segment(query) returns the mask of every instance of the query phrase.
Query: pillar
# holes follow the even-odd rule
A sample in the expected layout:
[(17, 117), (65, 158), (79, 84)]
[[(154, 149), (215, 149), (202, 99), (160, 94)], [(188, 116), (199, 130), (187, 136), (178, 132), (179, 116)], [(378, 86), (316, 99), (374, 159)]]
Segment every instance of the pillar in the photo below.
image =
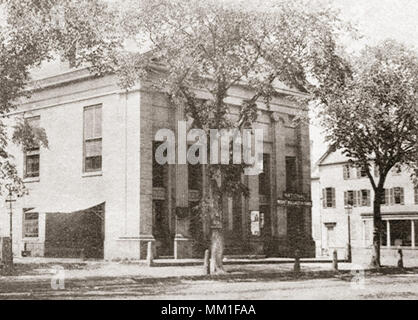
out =
[(387, 220), (386, 228), (388, 229), (386, 229), (387, 235), (387, 247), (391, 247), (391, 243), (390, 230), (390, 220)]
[(280, 255), (284, 255), (287, 250), (287, 210), (285, 206), (277, 205), (277, 200), (282, 199), (286, 186), (286, 170), (285, 153), (286, 147), (285, 142), (286, 138), (284, 125), (284, 121), (276, 112), (272, 114), (271, 119), (273, 130), (273, 148), (272, 161), (274, 165), (274, 171), (273, 169), (274, 178), (272, 182), (274, 185), (274, 192), (271, 197), (275, 199), (276, 205), (276, 214), (275, 218), (272, 210), (272, 222), (275, 226), (275, 231), (273, 234), (275, 243), (274, 248), (275, 254)]
[(252, 175), (248, 177), (249, 198), (248, 205), (248, 213), (247, 218), (250, 223), (249, 234), (250, 232), (249, 238), (250, 254), (264, 254), (263, 240), (260, 233), (259, 235), (253, 235), (251, 231), (251, 212), (255, 211), (260, 212), (259, 203), (259, 175)]
[(177, 162), (175, 169), (175, 202), (176, 206), (175, 213), (176, 216), (175, 221), (174, 255), (175, 259), (192, 258), (192, 241), (189, 230), (190, 226), (190, 217), (188, 191), (188, 170), (187, 159), (182, 158), (178, 155), (185, 151), (181, 149), (187, 146), (186, 132), (179, 125), (179, 121), (185, 121), (184, 106), (179, 106), (176, 111), (175, 119), (176, 123), (175, 125), (176, 131), (177, 142), (176, 146)]
[[(309, 125), (302, 121), (301, 121), (297, 129), (298, 147), (298, 167), (300, 192), (304, 195), (307, 201), (311, 201), (311, 170), (310, 147)], [(315, 244), (312, 237), (312, 211), (310, 206), (304, 206), (303, 208), (305, 237), (304, 250), (304, 257), (315, 257)]]
[[(153, 207), (152, 196), (153, 190), (152, 177), (152, 170), (153, 152), (152, 143), (154, 139), (152, 132), (153, 132), (153, 124), (152, 101), (153, 97), (150, 92), (144, 91), (141, 97), (140, 120), (140, 206), (139, 229), (139, 258), (143, 260), (147, 258), (147, 248), (149, 242), (154, 242), (155, 240), (153, 236)], [(124, 241), (133, 240), (128, 238)]]
[(415, 243), (415, 225), (414, 220), (411, 220), (411, 244), (412, 248), (415, 248), (416, 244)]

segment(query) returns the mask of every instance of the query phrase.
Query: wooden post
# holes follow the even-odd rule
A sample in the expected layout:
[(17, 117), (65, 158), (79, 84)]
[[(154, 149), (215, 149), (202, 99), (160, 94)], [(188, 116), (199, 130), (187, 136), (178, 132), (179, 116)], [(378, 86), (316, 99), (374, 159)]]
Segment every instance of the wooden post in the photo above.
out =
[(399, 249), (398, 252), (399, 256), (398, 263), (398, 268), (404, 269), (402, 268), (404, 268), (403, 259), (403, 254), (402, 249)]
[(147, 257), (146, 262), (147, 260), (147, 264), (150, 268), (153, 264), (153, 245), (152, 241), (150, 241), (148, 242), (147, 251)]
[(205, 275), (209, 275), (210, 273), (210, 254), (209, 250), (205, 250), (204, 257), (204, 263), (203, 265), (204, 269), (204, 273)]
[(337, 250), (334, 250), (333, 252), (333, 256), (332, 267), (333, 271), (338, 271), (338, 255)]
[(299, 250), (295, 250), (295, 256), (294, 267), (294, 271), (295, 273), (299, 273), (301, 271), (300, 264), (300, 254)]

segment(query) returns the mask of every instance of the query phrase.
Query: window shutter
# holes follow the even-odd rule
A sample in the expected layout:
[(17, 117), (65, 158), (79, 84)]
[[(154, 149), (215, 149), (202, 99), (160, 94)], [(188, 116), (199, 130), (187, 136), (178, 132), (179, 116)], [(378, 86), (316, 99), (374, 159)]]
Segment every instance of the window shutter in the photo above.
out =
[(346, 191), (344, 191), (344, 205), (347, 206), (348, 204), (348, 192)]
[(389, 189), (384, 188), (386, 189), (384, 189), (384, 193), (385, 203), (383, 203), (387, 206), (390, 204)]
[(369, 208), (371, 205), (371, 195), (370, 190), (367, 190), (367, 202), (366, 204)]
[(390, 189), (389, 190), (389, 205), (393, 205), (394, 203), (394, 189), (392, 188)]
[(326, 193), (326, 189), (322, 189), (322, 198), (323, 208), (327, 208), (327, 207), (326, 203), (327, 205)]
[(404, 205), (404, 188), (400, 188), (399, 187), (400, 191), (401, 205)]
[(336, 208), (336, 201), (335, 188), (330, 189), (332, 190), (332, 207), (335, 208)]

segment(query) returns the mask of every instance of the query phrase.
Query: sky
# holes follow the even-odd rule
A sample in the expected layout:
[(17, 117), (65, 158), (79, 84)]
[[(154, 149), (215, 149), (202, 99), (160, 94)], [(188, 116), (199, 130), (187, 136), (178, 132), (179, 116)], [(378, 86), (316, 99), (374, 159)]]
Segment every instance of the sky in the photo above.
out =
[[(370, 45), (374, 45), (387, 38), (391, 38), (414, 47), (418, 50), (418, 0), (316, 0), (320, 2), (329, 3), (336, 8), (340, 8), (342, 18), (353, 23), (358, 28), (359, 32), (363, 37), (359, 40), (352, 42), (346, 44), (350, 51), (357, 52), (363, 48), (366, 44)], [(311, 132), (311, 141), (313, 141), (313, 149), (311, 153), (312, 163), (316, 162), (326, 150), (327, 146), (324, 142), (321, 132), (322, 130), (314, 119), (312, 119)], [(266, 0), (245, 0), (248, 4), (259, 5)], [(1, 5), (0, 8), (0, 25), (3, 20), (1, 16)], [(116, 3), (121, 0), (105, 0)], [(41, 72), (48, 72), (47, 67)], [(231, 0), (218, 0), (221, 1), (233, 1)]]
[[(341, 9), (341, 14), (344, 19), (350, 21), (356, 25), (359, 31), (364, 36), (361, 40), (348, 44), (351, 51), (358, 51), (366, 45), (374, 45), (387, 38), (391, 38), (418, 49), (418, 0), (330, 0), (331, 4), (337, 8)], [(313, 147), (311, 154), (313, 164), (323, 155), (326, 150), (327, 146), (324, 142), (321, 132), (322, 130), (318, 125), (313, 118), (310, 130)]]

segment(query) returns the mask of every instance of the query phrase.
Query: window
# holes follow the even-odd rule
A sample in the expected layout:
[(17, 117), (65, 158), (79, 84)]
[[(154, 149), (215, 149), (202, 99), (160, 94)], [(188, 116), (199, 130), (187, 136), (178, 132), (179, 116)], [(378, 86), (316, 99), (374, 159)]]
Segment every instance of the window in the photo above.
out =
[(362, 166), (361, 168), (357, 168), (357, 178), (360, 178), (367, 177), (367, 172), (366, 167)]
[(84, 108), (84, 171), (89, 172), (100, 171), (102, 168), (102, 108), (101, 104), (96, 106), (90, 106)]
[(404, 192), (403, 188), (396, 187), (398, 188), (393, 188), (393, 193), (392, 191), (393, 197), (393, 203), (395, 204), (399, 204), (403, 205), (404, 203)]
[(344, 180), (347, 180), (351, 178), (350, 171), (350, 165), (344, 165), (343, 168), (343, 176)]
[[(39, 177), (40, 173), (40, 149), (39, 144), (30, 148), (26, 148), (24, 154), (24, 178), (30, 178)], [(26, 120), (32, 128), (39, 128), (40, 117), (34, 117), (26, 119)]]
[(390, 225), (390, 240), (391, 246), (411, 246), (412, 241), (411, 234), (411, 221), (409, 220), (391, 220), (389, 221)]
[(418, 220), (414, 220), (412, 223), (414, 224), (414, 242), (415, 246), (418, 245)]
[(415, 204), (418, 204), (418, 190), (417, 186), (414, 190), (414, 200)]
[(363, 206), (369, 206), (371, 205), (370, 196), (370, 190), (361, 190), (359, 191), (359, 195), (360, 205)]
[(344, 194), (344, 205), (347, 206), (347, 205), (354, 206), (356, 203), (356, 198), (355, 200), (356, 194), (356, 192), (351, 190), (349, 191), (345, 191)]
[(268, 154), (263, 154), (263, 171), (259, 176), (259, 194), (264, 195), (270, 195), (270, 155)]
[(297, 167), (296, 158), (294, 157), (286, 157), (285, 161), (286, 163), (286, 191), (290, 193), (297, 193), (298, 189), (297, 187), (298, 185), (298, 178)]
[[(24, 212), (23, 227), (23, 234), (25, 238), (35, 238), (39, 236), (39, 217), (38, 213), (26, 212)], [(28, 211), (30, 209), (24, 209), (24, 211)]]
[(336, 207), (335, 190), (334, 188), (327, 188), (323, 189), (323, 207), (326, 208), (334, 208)]
[(155, 158), (156, 152), (157, 149), (162, 142), (155, 142), (154, 140), (153, 145), (153, 151), (152, 158), (153, 160), (152, 165), (153, 163), (152, 170), (152, 178), (153, 188), (164, 188), (165, 186), (165, 181), (166, 165), (161, 165), (157, 162)]

